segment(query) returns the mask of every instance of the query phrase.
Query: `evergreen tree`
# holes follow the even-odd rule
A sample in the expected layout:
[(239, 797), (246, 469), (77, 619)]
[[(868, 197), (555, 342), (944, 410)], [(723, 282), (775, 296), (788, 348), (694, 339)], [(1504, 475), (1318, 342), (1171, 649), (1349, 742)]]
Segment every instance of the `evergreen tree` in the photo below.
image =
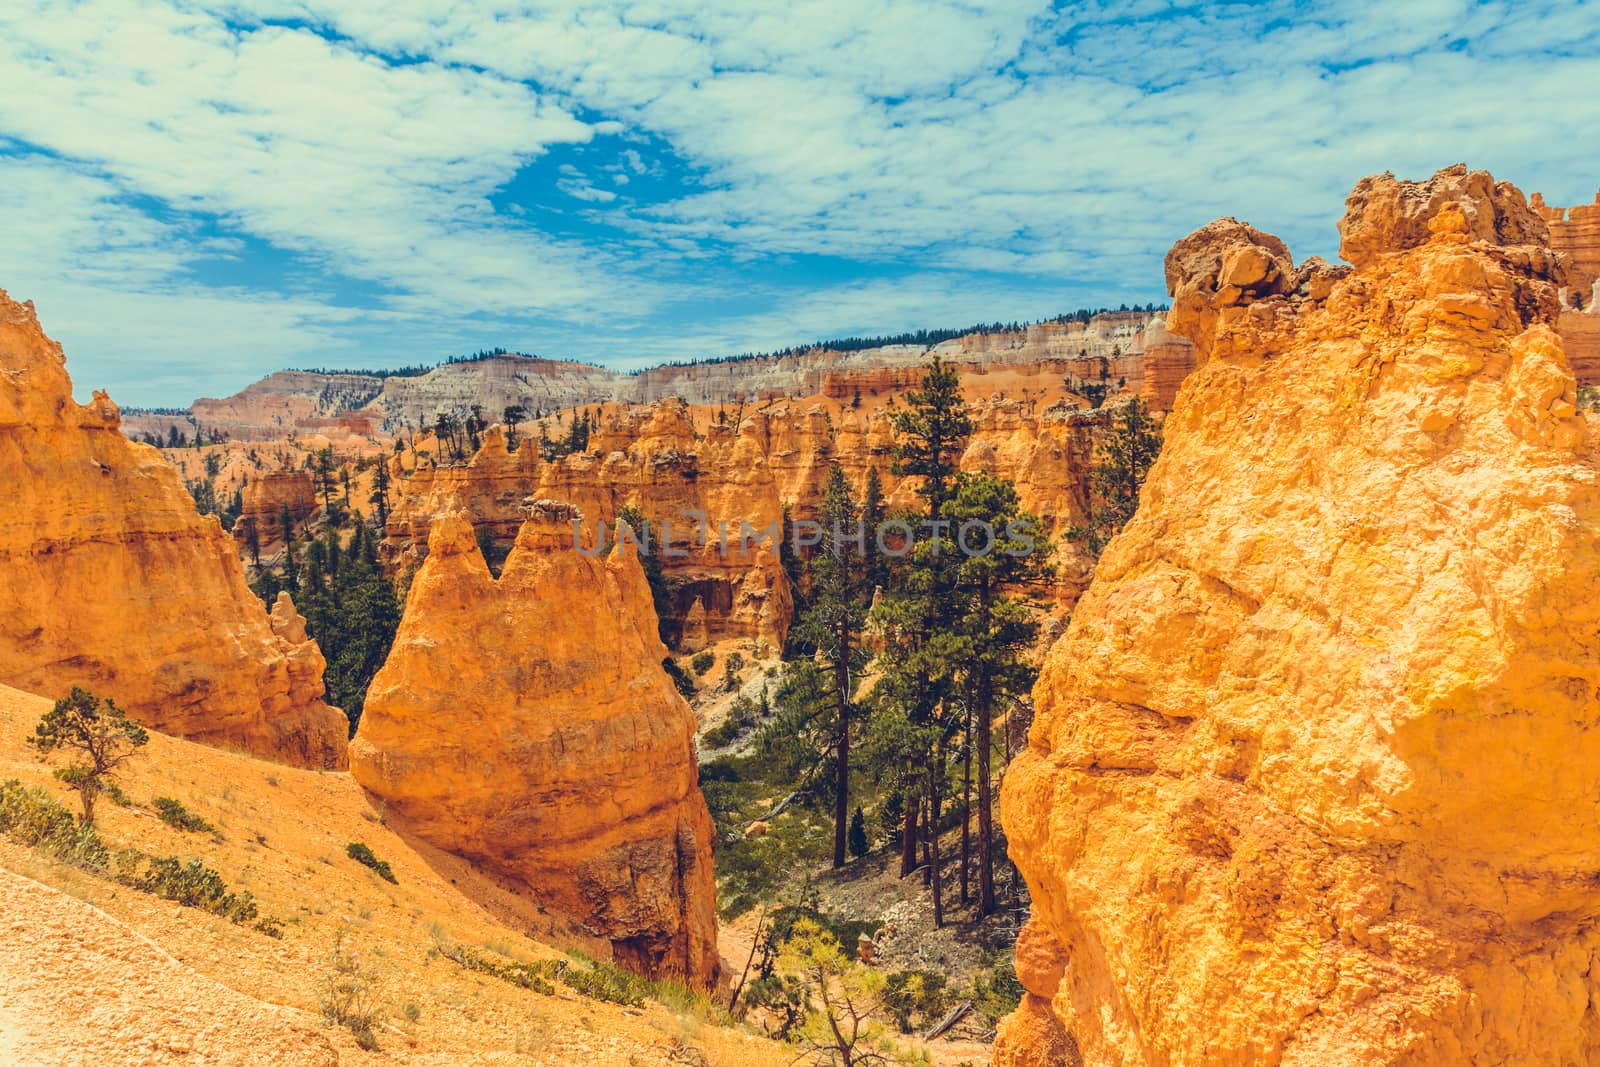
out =
[(869, 849), (864, 813), (861, 807), (857, 805), (851, 817), (848, 833), (848, 845), (850, 854), (854, 857), (859, 859), (867, 854)]
[(899, 571), (890, 594), (879, 605), (879, 621), (886, 637), (882, 676), (874, 691), (886, 712), (875, 730), (881, 755), (904, 762), (905, 819), (901, 839), (901, 876), (916, 868), (919, 819), (927, 817), (927, 874), (932, 890), (935, 925), (943, 924), (943, 908), (938, 831), (946, 776), (946, 747), (950, 737), (951, 710), (946, 704), (955, 649), (954, 619), (954, 545), (940, 529), (941, 510), (952, 493), (962, 449), (973, 428), (956, 374), (935, 355), (919, 388), (907, 395), (908, 407), (890, 414), (896, 433), (893, 470), (898, 475), (920, 477), (919, 495), (925, 500), (927, 526)]
[(387, 462), (380, 456), (377, 461), (374, 473), (374, 488), (368, 502), (375, 505), (378, 531), (386, 531), (389, 513), (388, 492), (390, 485), (390, 475)]
[(823, 549), (812, 557), (809, 568), (810, 600), (798, 623), (806, 644), (816, 649), (816, 657), (829, 677), (830, 695), (827, 703), (824, 752), (831, 752), (834, 769), (834, 831), (833, 868), (838, 869), (846, 862), (851, 735), (854, 724), (853, 673), (865, 665), (866, 657), (858, 642), (871, 594), (865, 586), (865, 562), (858, 546), (844, 539), (859, 535), (860, 511), (841, 468), (836, 462), (830, 469), (821, 511)]
[(503, 421), (507, 428), (506, 437), (508, 450), (514, 451), (517, 447), (517, 426), (527, 418), (528, 414), (526, 408), (520, 404), (514, 404), (505, 407), (502, 413)]
[(1039, 520), (1021, 510), (1014, 485), (988, 474), (960, 475), (955, 494), (941, 511), (955, 537), (958, 552), (956, 572), (959, 620), (956, 624), (958, 679), (966, 713), (963, 755), (962, 848), (960, 875), (962, 903), (966, 903), (969, 864), (972, 769), (977, 771), (978, 916), (995, 911), (993, 843), (994, 839), (991, 770), (994, 757), (993, 722), (998, 706), (1028, 693), (1036, 674), (1026, 659), (1038, 636), (1037, 605), (1014, 592), (1046, 577), (1050, 545), (1039, 539)]
[(82, 753), (88, 763), (75, 763), (55, 771), (54, 776), (79, 793), (82, 810), (80, 826), (92, 825), (96, 798), (106, 789), (105, 781), (137, 750), (148, 742), (147, 731), (109, 698), (103, 701), (81, 688), (73, 687), (67, 697), (56, 702), (50, 711), (43, 716), (26, 742), (44, 758), (59, 749)]
[(378, 560), (376, 534), (358, 517), (354, 520), (348, 544), (341, 544), (338, 531), (331, 528), (307, 546), (305, 566), (294, 595), (297, 608), (306, 619), (308, 631), (316, 639), (328, 663), (325, 676), (329, 702), (343, 708), (349, 720), (351, 735), (359, 722), (368, 686), (388, 655), (400, 620), (401, 606)]
[(1080, 544), (1096, 559), (1109, 542), (1132, 518), (1137, 509), (1142, 485), (1161, 448), (1161, 432), (1141, 400), (1133, 399), (1112, 412), (1108, 430), (1098, 449), (1087, 479), (1087, 514), (1085, 524), (1068, 530), (1068, 538)]
[(261, 541), (254, 517), (244, 520), (244, 539), (246, 548), (250, 552), (253, 565), (259, 569), (261, 564), (260, 557)]
[(866, 585), (869, 601), (874, 591), (887, 588), (890, 581), (890, 559), (879, 548), (877, 541), (878, 532), (887, 517), (884, 494), (877, 466), (869, 467), (862, 499), (861, 516), (867, 537), (865, 548), (866, 566)]
[(332, 495), (334, 484), (335, 463), (331, 446), (327, 446), (317, 452), (315, 456), (313, 469), (318, 490), (322, 496), (325, 512), (331, 523), (334, 515)]

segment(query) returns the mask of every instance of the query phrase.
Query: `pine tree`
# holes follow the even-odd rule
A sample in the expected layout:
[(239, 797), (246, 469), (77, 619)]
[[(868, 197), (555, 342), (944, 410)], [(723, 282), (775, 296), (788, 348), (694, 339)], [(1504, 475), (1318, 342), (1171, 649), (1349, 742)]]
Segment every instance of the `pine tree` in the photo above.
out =
[(392, 586), (384, 575), (377, 554), (377, 536), (358, 516), (353, 522), (349, 543), (341, 545), (338, 532), (330, 527), (322, 539), (313, 540), (306, 548), (306, 563), (294, 592), (295, 602), (328, 662), (325, 674), (329, 702), (344, 708), (352, 736), (362, 713), (367, 688), (389, 653), (400, 620), (401, 608)]
[(1069, 530), (1067, 536), (1084, 547), (1091, 556), (1097, 558), (1109, 542), (1132, 518), (1137, 509), (1142, 485), (1161, 448), (1161, 432), (1142, 402), (1135, 397), (1112, 413), (1109, 428), (1097, 451), (1086, 485), (1087, 511), (1085, 523)]
[(919, 819), (927, 814), (927, 876), (932, 890), (935, 925), (943, 925), (943, 908), (938, 827), (945, 788), (947, 745), (951, 735), (951, 711), (946, 702), (954, 653), (954, 545), (937, 525), (955, 482), (960, 456), (973, 427), (962, 394), (958, 376), (935, 355), (919, 388), (907, 395), (908, 407), (890, 414), (896, 433), (893, 470), (896, 474), (922, 478), (917, 491), (927, 505), (925, 533), (902, 563), (890, 595), (880, 603), (879, 619), (886, 636), (882, 677), (876, 689), (892, 713), (882, 722), (880, 751), (897, 751), (905, 765), (905, 822), (902, 834), (901, 876), (915, 869)]
[(846, 540), (861, 534), (859, 509), (842, 470), (836, 462), (830, 469), (821, 511), (823, 549), (812, 557), (809, 568), (810, 602), (798, 623), (807, 644), (816, 647), (817, 656), (828, 675), (831, 684), (827, 748), (831, 749), (834, 771), (834, 831), (833, 868), (840, 868), (846, 862), (851, 735), (854, 725), (853, 672), (863, 667), (866, 659), (858, 643), (870, 597), (865, 585), (865, 564), (858, 545)]
[(971, 770), (977, 765), (978, 916), (995, 911), (993, 843), (993, 795), (991, 779), (994, 716), (999, 705), (1028, 693), (1036, 674), (1026, 659), (1038, 636), (1037, 605), (1014, 592), (1045, 579), (1051, 546), (1040, 538), (1038, 519), (1021, 510), (1014, 485), (989, 474), (961, 475), (954, 496), (942, 511), (954, 534), (958, 556), (956, 571), (959, 620), (956, 624), (958, 679), (967, 713), (963, 765), (963, 805), (961, 883), (964, 903), (969, 863)]
[(261, 564), (260, 559), (261, 542), (255, 519), (251, 518), (244, 520), (245, 527), (244, 534), (245, 545), (251, 556), (253, 565), (259, 569)]
[(877, 541), (878, 533), (887, 516), (881, 480), (877, 467), (869, 467), (862, 499), (861, 516), (867, 537), (865, 549), (866, 563), (866, 583), (869, 599), (874, 591), (887, 588), (890, 580), (890, 560), (879, 548)]
[(864, 856), (869, 852), (869, 843), (867, 838), (864, 814), (861, 807), (857, 805), (851, 817), (848, 833), (848, 845), (850, 854), (858, 859)]
[(89, 763), (76, 763), (54, 771), (54, 776), (79, 793), (82, 810), (80, 825), (86, 827), (92, 825), (96, 798), (106, 789), (105, 780), (139, 748), (148, 742), (147, 731), (109, 698), (103, 701), (81, 688), (73, 687), (67, 697), (56, 702), (50, 711), (43, 716), (26, 743), (44, 757), (60, 749), (82, 753)]
[(369, 500), (376, 508), (377, 527), (381, 531), (386, 531), (389, 513), (388, 494), (390, 483), (390, 474), (386, 460), (380, 456), (377, 461), (374, 473), (374, 488)]

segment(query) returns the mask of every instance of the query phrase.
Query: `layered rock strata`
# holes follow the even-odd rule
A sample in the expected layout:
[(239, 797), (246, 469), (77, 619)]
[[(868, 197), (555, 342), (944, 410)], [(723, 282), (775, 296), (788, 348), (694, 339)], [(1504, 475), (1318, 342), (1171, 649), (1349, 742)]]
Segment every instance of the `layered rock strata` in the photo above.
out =
[(1283, 242), (1226, 218), (1179, 242), (1167, 259), (1172, 328), (1193, 340), (1200, 365), (1181, 390), (1136, 517), (1109, 547), (1039, 681), (1030, 744), (1006, 774), (1002, 812), (1013, 856), (1033, 891), (1033, 923), (1059, 947), (1060, 973), (1031, 967), (1027, 1001), (1002, 1031), (997, 1063), (1061, 1063), (1066, 1040), (1095, 1066), (1579, 1064), (1600, 1063), (1600, 815), (1600, 606), (1600, 461), (1555, 324), (1568, 267), (1519, 191), (1482, 173), (1453, 167), (1420, 184), (1382, 176), (1358, 184), (1340, 231), (1348, 268), (1293, 263)]
[(0, 291), (0, 471), (10, 499), (0, 514), (0, 683), (54, 697), (78, 685), (115, 700), (154, 729), (310, 767), (342, 767), (348, 726), (343, 713), (323, 702), (322, 657), (285, 601), (271, 619), (248, 587), (235, 544), (213, 516), (201, 517), (176, 473), (153, 447), (130, 442), (120, 431), (118, 408), (100, 391), (87, 406), (74, 403), (61, 349), (42, 332), (30, 304), (16, 304)]
[(352, 774), (424, 839), (510, 880), (549, 910), (568, 917), (584, 937), (601, 940), (618, 962), (642, 973), (709, 987), (719, 975), (712, 862), (713, 826), (698, 787), (693, 714), (660, 666), (665, 654), (638, 553), (587, 554), (573, 549), (571, 523), (578, 513), (568, 505), (536, 500), (497, 581), (489, 571), (467, 519), (456, 513), (431, 524), (428, 556), (414, 578), (392, 652), (371, 685), (352, 751)]

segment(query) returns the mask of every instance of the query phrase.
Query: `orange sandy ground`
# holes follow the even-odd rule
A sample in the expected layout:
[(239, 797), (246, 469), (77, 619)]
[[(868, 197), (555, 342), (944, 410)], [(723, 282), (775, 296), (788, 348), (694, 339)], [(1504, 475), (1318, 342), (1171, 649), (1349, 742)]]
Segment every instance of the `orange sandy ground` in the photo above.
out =
[[(282, 940), (71, 869), (5, 840), (0, 848), (0, 1064), (77, 1064), (664, 1064), (694, 1062), (691, 1044), (713, 1065), (790, 1064), (794, 1050), (651, 1003), (639, 1011), (582, 999), (561, 986), (549, 997), (465, 970), (432, 951), (440, 938), (524, 961), (558, 954), (518, 931), (549, 926), (530, 906), (488, 883), (461, 862), (403, 838), (347, 774), (299, 770), (155, 734), (120, 780), (137, 805), (168, 795), (219, 828), (222, 838), (173, 830), (146, 811), (102, 802), (96, 820), (108, 845), (201, 860), (257, 898), (262, 912), (286, 923)], [(317, 989), (339, 930), (379, 975), (388, 1018), (377, 1053), (361, 1051), (347, 1031), (321, 1022)], [(70, 804), (71, 800), (23, 742), (50, 701), (0, 686), (0, 778), (47, 784)], [(362, 841), (393, 868), (399, 885), (391, 885), (345, 856), (345, 845)]]

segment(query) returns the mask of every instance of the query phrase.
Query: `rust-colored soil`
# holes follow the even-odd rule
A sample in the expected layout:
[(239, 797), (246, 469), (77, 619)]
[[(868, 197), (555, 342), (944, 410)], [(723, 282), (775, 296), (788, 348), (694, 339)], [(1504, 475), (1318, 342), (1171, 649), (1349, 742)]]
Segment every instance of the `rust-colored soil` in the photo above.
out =
[[(345, 773), (298, 770), (152, 733), (149, 745), (132, 761), (121, 785), (138, 806), (167, 795), (219, 828), (220, 837), (175, 831), (142, 808), (102, 803), (96, 820), (108, 845), (202, 860), (285, 924), (282, 940), (79, 872), (0, 840), (0, 1063), (55, 1064), (628, 1064), (661, 1065), (694, 1061), (693, 1045), (711, 1065), (787, 1065), (793, 1050), (653, 1002), (638, 1010), (580, 998), (561, 986), (549, 997), (462, 969), (435, 951), (440, 942), (468, 945), (491, 957), (531, 960), (559, 955), (548, 941), (564, 940), (561, 924), (477, 875), (468, 865), (411, 842)], [(378, 1053), (361, 1050), (348, 1031), (321, 1022), (317, 990), (338, 932), (377, 971), (387, 1015)], [(48, 785), (66, 804), (72, 801), (22, 742), (50, 701), (0, 686), (0, 778)], [(399, 884), (391, 885), (345, 856), (345, 846), (359, 840), (390, 864)]]

